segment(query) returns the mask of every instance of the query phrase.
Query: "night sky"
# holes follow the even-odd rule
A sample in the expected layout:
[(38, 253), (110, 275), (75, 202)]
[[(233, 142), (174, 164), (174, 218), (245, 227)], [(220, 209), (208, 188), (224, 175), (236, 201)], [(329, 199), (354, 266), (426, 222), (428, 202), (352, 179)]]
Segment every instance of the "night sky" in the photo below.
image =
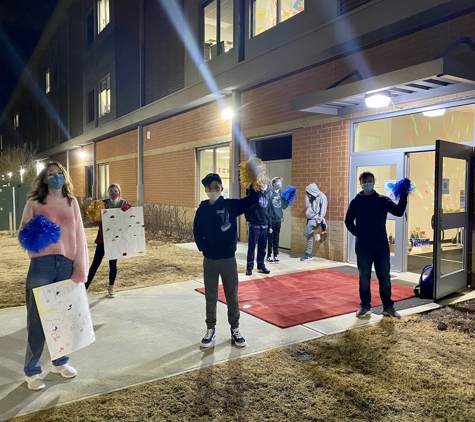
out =
[(18, 81), (46, 26), (53, 12), (58, 0), (0, 0), (0, 116), (16, 86)]

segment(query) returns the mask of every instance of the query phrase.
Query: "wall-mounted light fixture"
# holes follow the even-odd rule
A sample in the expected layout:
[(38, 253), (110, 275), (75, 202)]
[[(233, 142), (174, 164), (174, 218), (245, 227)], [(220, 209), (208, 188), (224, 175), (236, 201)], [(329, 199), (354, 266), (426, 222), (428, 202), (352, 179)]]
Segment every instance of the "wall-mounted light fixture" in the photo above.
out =
[(389, 104), (391, 100), (391, 95), (389, 91), (385, 90), (381, 91), (379, 91), (371, 93), (366, 94), (364, 98), (366, 106), (370, 108), (380, 108), (387, 107)]
[(427, 117), (439, 117), (444, 115), (446, 111), (445, 107), (440, 109), (430, 110), (422, 112), (423, 115)]
[(223, 120), (227, 121), (233, 119), (234, 115), (233, 109), (227, 108), (222, 111), (222, 116)]

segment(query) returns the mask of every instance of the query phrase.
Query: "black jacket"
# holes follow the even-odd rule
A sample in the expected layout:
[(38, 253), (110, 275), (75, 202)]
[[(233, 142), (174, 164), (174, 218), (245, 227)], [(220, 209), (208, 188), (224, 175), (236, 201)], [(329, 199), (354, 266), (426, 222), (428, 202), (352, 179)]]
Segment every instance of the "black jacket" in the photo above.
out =
[(234, 257), (237, 244), (237, 224), (236, 217), (242, 214), (257, 201), (258, 196), (252, 192), (249, 196), (241, 199), (226, 199), (221, 196), (214, 204), (210, 204), (209, 200), (202, 201), (197, 210), (194, 221), (194, 237), (196, 245), (206, 258), (213, 259), (222, 259)]
[(345, 223), (348, 230), (356, 237), (358, 241), (368, 243), (382, 241), (388, 241), (386, 229), (386, 221), (388, 212), (400, 218), (404, 214), (407, 204), (407, 195), (401, 195), (398, 205), (386, 196), (380, 195), (376, 192), (370, 195), (365, 195), (362, 190), (350, 203), (346, 214)]
[(258, 201), (248, 209), (246, 210), (245, 215), (246, 220), (250, 225), (265, 226), (270, 227), (271, 223), (270, 219), (269, 202), (266, 192), (259, 192), (255, 194), (258, 197)]

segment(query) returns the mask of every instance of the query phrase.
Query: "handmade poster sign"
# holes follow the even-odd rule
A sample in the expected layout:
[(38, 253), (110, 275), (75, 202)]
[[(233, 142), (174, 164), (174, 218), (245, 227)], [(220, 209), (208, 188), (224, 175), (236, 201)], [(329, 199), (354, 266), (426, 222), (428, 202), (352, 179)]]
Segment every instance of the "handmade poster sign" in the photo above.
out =
[(69, 279), (33, 289), (34, 295), (51, 359), (54, 360), (75, 351), (85, 347), (95, 341), (95, 336), (92, 323), (88, 301), (84, 284), (75, 282)]
[(124, 211), (119, 208), (102, 210), (102, 221), (103, 237), (105, 253), (105, 259), (109, 260), (143, 256), (146, 254), (146, 249), (144, 225), (143, 211), (143, 207), (133, 207)]

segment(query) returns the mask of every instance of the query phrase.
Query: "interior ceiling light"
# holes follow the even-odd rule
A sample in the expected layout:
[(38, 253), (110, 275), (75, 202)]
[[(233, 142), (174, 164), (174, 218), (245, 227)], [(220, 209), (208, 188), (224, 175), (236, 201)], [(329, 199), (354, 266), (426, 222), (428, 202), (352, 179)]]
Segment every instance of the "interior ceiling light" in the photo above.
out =
[(389, 91), (385, 90), (384, 91), (380, 91), (372, 93), (366, 94), (364, 98), (366, 106), (370, 108), (378, 108), (387, 107), (389, 104), (391, 100), (391, 96)]
[(426, 111), (422, 112), (423, 115), (427, 117), (439, 117), (444, 115), (447, 109), (443, 108), (442, 109), (438, 109)]

